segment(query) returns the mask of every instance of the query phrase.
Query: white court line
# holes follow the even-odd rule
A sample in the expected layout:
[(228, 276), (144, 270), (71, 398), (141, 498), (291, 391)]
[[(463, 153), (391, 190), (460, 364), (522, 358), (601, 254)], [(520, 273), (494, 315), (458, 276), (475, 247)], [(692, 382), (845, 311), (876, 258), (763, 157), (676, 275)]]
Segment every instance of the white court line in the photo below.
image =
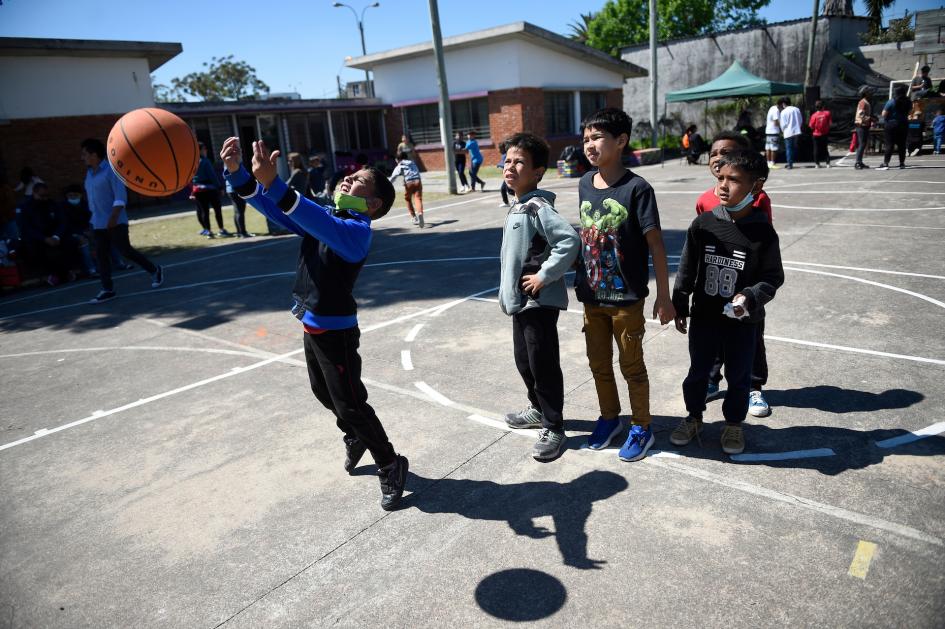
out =
[(44, 429), (30, 436), (15, 441), (0, 445), (0, 451), (10, 448), (71, 428), (134, 408), (215, 382), (240, 374), (248, 372), (302, 352), (304, 349), (298, 349), (291, 352), (279, 355), (242, 367), (238, 367), (215, 376), (126, 404), (112, 409), (97, 411), (87, 417), (49, 429)]
[(945, 422), (940, 422), (916, 431), (911, 431), (904, 435), (876, 442), (877, 446), (883, 448), (892, 448), (904, 444), (909, 443), (945, 432)]
[(771, 203), (772, 208), (804, 210), (826, 211), (849, 212), (909, 212), (932, 211), (945, 210), (945, 206), (941, 206), (906, 208), (852, 208), (830, 207), (799, 206)]
[(769, 335), (764, 335), (765, 340), (770, 340), (787, 343), (821, 348), (876, 356), (886, 358), (891, 358), (938, 365), (945, 365), (945, 360), (935, 359), (916, 356), (884, 352), (838, 345), (815, 342)]
[(405, 342), (413, 342), (425, 324), (419, 323), (414, 326), (408, 333), (405, 338)]
[(717, 484), (751, 494), (830, 516), (850, 522), (890, 532), (903, 537), (923, 542), (940, 547), (945, 546), (945, 541), (914, 528), (879, 518), (818, 502), (798, 496), (776, 491), (735, 479), (730, 476), (723, 476), (675, 462), (648, 458), (644, 460), (655, 465)]
[(477, 414), (471, 414), (466, 418), (478, 423), (508, 432), (518, 434), (524, 436), (530, 436), (522, 431), (515, 431), (500, 421)]
[(794, 267), (784, 266), (784, 270), (790, 270), (799, 272), (840, 278), (879, 287), (909, 295), (928, 302), (941, 308), (945, 308), (945, 303), (920, 293), (870, 280), (847, 275), (831, 273), (809, 269), (803, 269)]
[(414, 382), (415, 387), (427, 395), (433, 401), (444, 406), (454, 406), (454, 402), (447, 398), (423, 381)]
[(831, 448), (821, 448), (819, 449), (813, 449), (793, 451), (769, 453), (747, 453), (731, 455), (731, 460), (738, 462), (773, 461), (779, 461), (809, 458), (815, 458), (835, 456), (836, 454)]
[(818, 227), (831, 227), (835, 226), (852, 227), (887, 228), (921, 230), (945, 230), (945, 227), (912, 226), (898, 225), (871, 224), (855, 223), (832, 222), (827, 222), (819, 225)]
[[(764, 339), (780, 342), (861, 354), (871, 355), (880, 357), (907, 360), (917, 362), (940, 365), (945, 365), (945, 360), (871, 350), (839, 345), (768, 335), (766, 334)], [(497, 299), (475, 297), (470, 300), (493, 303), (498, 303)], [(664, 326), (654, 319), (646, 318), (645, 323), (662, 327), (668, 327), (671, 323)], [(570, 309), (565, 311), (572, 314), (583, 315), (583, 311)]]
[(938, 279), (945, 279), (945, 276), (897, 271), (869, 268), (834, 265), (816, 263), (785, 260), (783, 264), (790, 264), (847, 270), (851, 270), (875, 273), (927, 278)]
[(178, 347), (162, 346), (112, 346), (110, 347), (92, 347), (35, 351), (0, 355), (0, 359), (38, 356), (65, 353), (76, 353), (110, 351), (173, 351), (196, 352), (242, 356), (258, 358), (260, 354), (249, 351), (230, 350), (211, 348)]
[(886, 190), (876, 190), (870, 186), (882, 185), (883, 186), (903, 184), (904, 185), (922, 184), (939, 185), (945, 185), (945, 181), (919, 181), (892, 179), (871, 180), (844, 179), (846, 180), (826, 181), (809, 181), (798, 183), (779, 183), (775, 186), (765, 188), (765, 192), (789, 191), (788, 188), (807, 187), (814, 185), (856, 185), (857, 188), (866, 190), (870, 192), (883, 192)]
[(406, 350), (401, 350), (401, 360), (402, 366), (404, 370), (409, 371), (413, 370), (413, 365), (412, 363), (410, 349)]
[[(945, 191), (939, 192), (932, 192), (926, 191), (916, 192), (896, 191), (870, 190), (869, 192), (873, 194), (893, 194), (905, 196), (920, 195), (945, 195)], [(814, 190), (786, 190), (782, 192), (792, 195), (819, 195), (836, 194), (837, 192), (833, 190), (818, 191)], [(702, 195), (709, 189), (697, 190), (662, 190), (655, 188), (657, 194), (671, 194)], [(765, 188), (765, 192), (777, 193), (779, 190), (773, 189)]]

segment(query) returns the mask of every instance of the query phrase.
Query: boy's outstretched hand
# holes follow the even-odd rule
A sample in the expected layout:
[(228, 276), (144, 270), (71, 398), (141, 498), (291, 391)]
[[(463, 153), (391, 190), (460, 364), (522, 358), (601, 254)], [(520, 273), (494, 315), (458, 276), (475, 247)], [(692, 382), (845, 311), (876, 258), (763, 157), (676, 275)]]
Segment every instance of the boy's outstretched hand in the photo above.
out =
[(262, 140), (253, 142), (252, 170), (253, 174), (257, 180), (264, 188), (268, 189), (277, 176), (277, 160), (280, 154), (278, 150), (271, 152)]
[(226, 139), (220, 152), (220, 156), (223, 161), (225, 166), (230, 173), (234, 173), (239, 170), (242, 155), (239, 138), (235, 137), (231, 137)]
[(687, 317), (675, 317), (675, 326), (677, 330), (681, 333), (686, 334), (687, 332)]

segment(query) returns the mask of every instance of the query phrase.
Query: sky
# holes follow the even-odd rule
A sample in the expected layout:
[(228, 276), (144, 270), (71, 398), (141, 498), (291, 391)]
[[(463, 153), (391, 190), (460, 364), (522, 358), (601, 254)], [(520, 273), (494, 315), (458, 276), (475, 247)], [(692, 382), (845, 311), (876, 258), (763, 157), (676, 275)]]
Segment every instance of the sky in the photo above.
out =
[[(257, 76), (269, 85), (272, 92), (298, 92), (305, 98), (329, 98), (337, 95), (336, 76), (343, 82), (363, 79), (363, 72), (345, 68), (344, 58), (362, 54), (355, 15), (348, 8), (332, 8), (333, 0), (229, 0), (0, 0), (0, 36), (180, 42), (184, 51), (152, 74), (155, 83), (169, 84), (171, 79), (202, 70), (206, 61), (231, 54), (255, 67)], [(600, 9), (606, 0), (513, 0), (439, 0), (441, 28), (444, 37), (524, 20), (555, 32), (567, 34), (569, 24), (579, 18), (579, 13)], [(368, 54), (430, 40), (428, 0), (380, 0), (380, 7), (366, 9), (364, 16), (365, 37)], [(769, 22), (809, 17), (813, 4), (808, 0), (772, 0), (760, 15)], [(900, 17), (905, 10), (914, 11), (941, 7), (945, 0), (898, 0), (886, 14)], [(373, 2), (365, 0), (346, 0), (359, 12)], [(862, 0), (854, 1), (857, 14), (864, 12)]]

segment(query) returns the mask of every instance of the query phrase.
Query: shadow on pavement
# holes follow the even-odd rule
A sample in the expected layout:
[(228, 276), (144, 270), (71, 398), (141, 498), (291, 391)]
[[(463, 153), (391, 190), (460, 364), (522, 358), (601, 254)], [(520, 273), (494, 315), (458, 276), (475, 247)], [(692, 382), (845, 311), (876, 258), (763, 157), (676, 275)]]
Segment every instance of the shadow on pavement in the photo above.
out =
[[(595, 501), (607, 499), (628, 488), (628, 480), (617, 474), (605, 471), (591, 471), (567, 483), (548, 481), (503, 484), (490, 481), (446, 478), (438, 480), (424, 478), (409, 472), (408, 487), (430, 483), (427, 487), (404, 499), (403, 508), (416, 508), (425, 513), (452, 513), (471, 519), (505, 521), (516, 534), (536, 539), (554, 536), (565, 565), (581, 569), (599, 569), (606, 561), (587, 558), (587, 537), (585, 527)], [(533, 519), (550, 515), (554, 524), (554, 532), (535, 524)]]
[(924, 395), (915, 391), (904, 389), (890, 389), (878, 394), (870, 392), (842, 388), (830, 385), (813, 386), (787, 390), (765, 389), (765, 396), (770, 405), (777, 407), (810, 408), (832, 413), (864, 412), (907, 408), (925, 399)]
[(567, 598), (566, 588), (556, 577), (538, 570), (521, 568), (504, 570), (488, 575), (477, 586), (475, 593), (476, 600), (481, 609), (494, 617), (515, 622), (535, 621), (552, 615), (562, 608)]

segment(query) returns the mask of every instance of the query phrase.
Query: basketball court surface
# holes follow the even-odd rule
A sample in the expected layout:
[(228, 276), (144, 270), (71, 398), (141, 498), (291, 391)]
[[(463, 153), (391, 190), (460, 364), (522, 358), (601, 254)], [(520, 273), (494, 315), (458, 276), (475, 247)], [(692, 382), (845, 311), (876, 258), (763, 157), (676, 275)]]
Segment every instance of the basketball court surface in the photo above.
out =
[[(0, 304), (0, 366), (4, 380), (0, 429), (0, 627), (350, 627), (497, 626), (525, 621), (553, 627), (708, 626), (875, 626), (940, 627), (945, 613), (945, 243), (945, 160), (930, 156), (911, 159), (907, 171), (775, 170), (768, 183), (787, 279), (767, 311), (770, 418), (747, 420), (745, 455), (729, 458), (720, 450), (721, 401), (710, 402), (701, 446), (671, 447), (668, 434), (685, 413), (680, 387), (689, 365), (686, 337), (650, 321), (645, 344), (657, 446), (643, 462), (621, 463), (614, 447), (602, 453), (579, 449), (599, 412), (585, 355), (580, 304), (574, 299), (559, 321), (569, 448), (558, 461), (541, 465), (529, 456), (536, 433), (506, 431), (501, 416), (525, 406), (524, 386), (513, 364), (510, 321), (495, 303), (503, 217), (496, 188), (428, 205), (427, 229), (417, 230), (400, 210), (377, 222), (371, 254), (357, 285), (365, 379), (372, 403), (411, 470), (402, 509), (385, 514), (373, 465), (367, 455), (352, 477), (344, 473), (342, 435), (308, 388), (299, 324), (288, 311), (299, 242), (296, 237), (256, 238), (156, 260), (167, 268), (165, 285), (155, 291), (142, 271), (117, 275), (118, 299), (95, 307), (84, 303), (99, 290), (95, 281), (8, 296)], [(699, 194), (712, 185), (706, 168), (671, 164), (637, 169), (655, 186), (673, 271)], [(577, 222), (577, 180), (547, 179), (562, 215)]]

